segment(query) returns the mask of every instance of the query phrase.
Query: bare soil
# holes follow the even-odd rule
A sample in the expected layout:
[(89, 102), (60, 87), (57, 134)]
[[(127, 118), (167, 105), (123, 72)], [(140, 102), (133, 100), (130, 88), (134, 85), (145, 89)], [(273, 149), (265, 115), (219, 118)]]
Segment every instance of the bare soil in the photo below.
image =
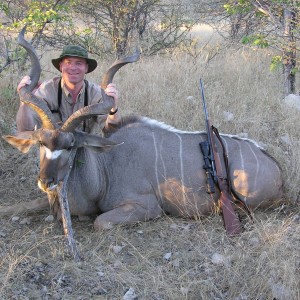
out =
[[(76, 218), (72, 219), (76, 242), (83, 259), (81, 263), (76, 263), (70, 255), (63, 236), (61, 224), (57, 221), (47, 222), (48, 210), (32, 214), (2, 217), (0, 223), (0, 299), (233, 299), (299, 299), (300, 257), (299, 252), (300, 218), (297, 207), (289, 205), (282, 205), (268, 210), (256, 211), (254, 225), (246, 218), (243, 222), (246, 230), (239, 236), (231, 238), (226, 235), (220, 215), (214, 215), (198, 220), (187, 220), (165, 216), (160, 219), (130, 226), (118, 227), (108, 231), (94, 232), (92, 219), (81, 222)], [(0, 191), (1, 207), (46, 196), (40, 192), (36, 186), (37, 165), (34, 161), (34, 153), (26, 157), (10, 149), (5, 158), (1, 163), (0, 174), (1, 187)], [(130, 296), (125, 292), (134, 291)]]

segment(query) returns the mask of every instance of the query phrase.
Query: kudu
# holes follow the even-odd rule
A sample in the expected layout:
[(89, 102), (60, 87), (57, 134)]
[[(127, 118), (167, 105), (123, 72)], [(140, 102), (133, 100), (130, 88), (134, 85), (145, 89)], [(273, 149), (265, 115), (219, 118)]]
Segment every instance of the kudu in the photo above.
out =
[[(91, 215), (97, 216), (93, 226), (96, 230), (112, 228), (115, 224), (130, 224), (134, 222), (150, 220), (158, 217), (165, 213), (190, 218), (206, 215), (213, 210), (219, 197), (218, 191), (211, 197), (206, 191), (206, 176), (203, 167), (203, 158), (198, 144), (206, 138), (206, 132), (187, 132), (181, 131), (154, 120), (143, 117), (129, 117), (123, 118), (119, 128), (106, 136), (106, 138), (77, 131), (76, 128), (81, 121), (94, 115), (107, 114), (110, 109), (110, 105), (91, 105), (75, 113), (59, 128), (53, 123), (51, 113), (43, 101), (35, 97), (25, 87), (20, 90), (20, 99), (38, 113), (42, 121), (42, 127), (32, 132), (21, 132), (15, 136), (5, 136), (6, 140), (23, 152), (27, 152), (34, 143), (40, 146), (40, 162), (39, 187), (48, 194), (50, 202), (56, 201), (56, 185), (64, 179), (66, 173), (70, 169), (67, 193), (71, 214), (80, 216)], [(276, 161), (263, 151), (255, 142), (232, 135), (221, 135), (228, 154), (230, 176), (234, 193), (238, 197), (251, 208), (271, 205), (282, 197), (282, 173)], [(103, 87), (111, 81), (116, 71), (123, 65), (135, 59), (124, 60), (113, 65), (101, 86)], [(39, 62), (30, 46), (27, 50), (33, 56), (36, 64)], [(76, 150), (75, 160), (69, 161), (70, 152)], [(33, 73), (37, 78), (40, 74)]]

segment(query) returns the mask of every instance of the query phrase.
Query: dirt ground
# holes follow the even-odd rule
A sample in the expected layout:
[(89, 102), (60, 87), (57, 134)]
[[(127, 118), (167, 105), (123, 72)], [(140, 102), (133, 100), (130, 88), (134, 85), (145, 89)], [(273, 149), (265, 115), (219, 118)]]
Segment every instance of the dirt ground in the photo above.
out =
[[(129, 226), (115, 228), (108, 231), (94, 232), (92, 226), (93, 220), (79, 221), (76, 217), (72, 220), (77, 245), (83, 260), (77, 264), (70, 255), (59, 222), (48, 220), (48, 210), (32, 214), (20, 214), (1, 217), (0, 226), (0, 299), (174, 299), (278, 299), (300, 299), (300, 257), (299, 252), (300, 218), (297, 206), (282, 205), (263, 211), (256, 211), (254, 225), (248, 219), (244, 220), (245, 231), (239, 236), (230, 239), (225, 233), (221, 216), (215, 215), (199, 220), (186, 220), (165, 216), (161, 219)], [(46, 196), (40, 192), (36, 186), (37, 164), (34, 160), (34, 153), (28, 157), (11, 150), (1, 162), (0, 174), (1, 186), (0, 193), (1, 207)]]

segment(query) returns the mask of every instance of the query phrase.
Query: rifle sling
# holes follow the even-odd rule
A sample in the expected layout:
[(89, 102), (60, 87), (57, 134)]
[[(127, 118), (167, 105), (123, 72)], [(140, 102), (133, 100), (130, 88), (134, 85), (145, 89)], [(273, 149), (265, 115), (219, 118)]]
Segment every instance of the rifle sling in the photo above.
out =
[(222, 172), (223, 176), (223, 180), (224, 178), (226, 181), (225, 185), (226, 183), (228, 190), (228, 192), (233, 195), (235, 199), (236, 199), (241, 203), (243, 208), (244, 208), (251, 220), (253, 220), (253, 217), (251, 212), (247, 204), (241, 199), (238, 196), (234, 191), (232, 188), (229, 171), (229, 165), (227, 152), (223, 142), (221, 138), (217, 128), (212, 125), (211, 127), (214, 134), (218, 140), (221, 146), (223, 154), (224, 167), (226, 175), (226, 177), (225, 179), (224, 173), (225, 172)]

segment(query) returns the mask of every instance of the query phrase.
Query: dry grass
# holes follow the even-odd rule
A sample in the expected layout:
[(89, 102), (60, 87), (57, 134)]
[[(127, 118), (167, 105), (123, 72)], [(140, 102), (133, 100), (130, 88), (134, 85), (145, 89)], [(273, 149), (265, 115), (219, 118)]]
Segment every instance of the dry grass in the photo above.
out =
[[(165, 217), (159, 220), (125, 227), (119, 227), (107, 232), (94, 233), (92, 229), (92, 221), (80, 222), (74, 218), (73, 224), (79, 249), (85, 260), (79, 264), (74, 263), (67, 252), (59, 223), (46, 223), (47, 212), (21, 217), (20, 221), (29, 216), (31, 224), (23, 225), (7, 217), (0, 220), (0, 299), (120, 299), (130, 287), (134, 289), (139, 299), (300, 299), (299, 281), (300, 269), (300, 229), (299, 206), (291, 204), (255, 213), (255, 224), (246, 224), (245, 232), (232, 240), (226, 236), (219, 215), (195, 221)], [(280, 74), (268, 72), (269, 56), (267, 52), (253, 52), (246, 49), (229, 49), (222, 51), (211, 62), (206, 60), (211, 49), (206, 47), (195, 58), (179, 52), (169, 57), (142, 58), (140, 62), (123, 68), (117, 75), (115, 79), (121, 93), (120, 108), (125, 113), (134, 113), (149, 116), (184, 130), (204, 130), (204, 124), (199, 89), (199, 78), (203, 78), (209, 112), (213, 123), (223, 132), (236, 134), (245, 132), (252, 138), (266, 145), (268, 150), (281, 164), (286, 182), (286, 199), (295, 200), (299, 195), (300, 150), (299, 139), (299, 112), (282, 107), (282, 102)], [(37, 170), (34, 154), (24, 157), (0, 141), (1, 158), (0, 177), (0, 206), (41, 197), (35, 182)], [(20, 77), (17, 73), (2, 81), (0, 122), (1, 134), (9, 132), (13, 128), (17, 99), (14, 92), (3, 94), (9, 84), (16, 86)], [(101, 75), (110, 63), (106, 63), (92, 74), (94, 82), (100, 82)], [(43, 63), (45, 77), (53, 76), (54, 70)], [(233, 113), (234, 119), (229, 121), (224, 117), (224, 111)], [(285, 143), (281, 138), (288, 135), (291, 143)], [(172, 254), (168, 261), (163, 258), (166, 252)], [(44, 62), (50, 58), (45, 56)]]

